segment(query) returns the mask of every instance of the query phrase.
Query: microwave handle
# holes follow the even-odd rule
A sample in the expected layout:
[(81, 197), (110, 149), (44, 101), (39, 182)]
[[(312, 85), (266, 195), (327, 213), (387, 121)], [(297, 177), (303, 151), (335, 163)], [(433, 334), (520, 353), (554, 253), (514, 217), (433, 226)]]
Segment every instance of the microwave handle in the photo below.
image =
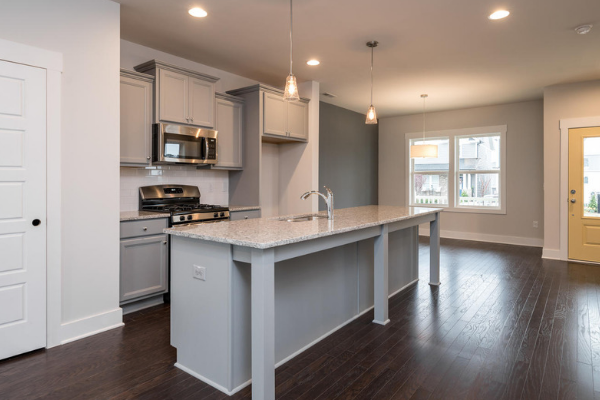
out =
[(203, 160), (207, 160), (208, 159), (209, 149), (208, 145), (209, 147), (208, 141), (206, 137), (202, 137), (202, 145), (201, 143), (202, 151), (201, 157)]

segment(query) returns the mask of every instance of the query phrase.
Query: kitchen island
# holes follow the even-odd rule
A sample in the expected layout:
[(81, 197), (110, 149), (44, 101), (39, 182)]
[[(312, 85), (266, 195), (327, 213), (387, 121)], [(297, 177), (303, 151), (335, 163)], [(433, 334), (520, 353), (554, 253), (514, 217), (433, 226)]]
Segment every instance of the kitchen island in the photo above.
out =
[(390, 291), (394, 294), (418, 280), (418, 224), (430, 223), (430, 284), (439, 286), (439, 216), (441, 209), (430, 208), (379, 206), (366, 206), (336, 210), (334, 220), (319, 218), (304, 220), (289, 217), (256, 219), (172, 228), (164, 231), (172, 236), (171, 265), (171, 344), (178, 349), (176, 366), (228, 394), (233, 394), (249, 384), (252, 378), (252, 398), (269, 400), (275, 398), (275, 368), (374, 307), (374, 323), (388, 324), (388, 299)]

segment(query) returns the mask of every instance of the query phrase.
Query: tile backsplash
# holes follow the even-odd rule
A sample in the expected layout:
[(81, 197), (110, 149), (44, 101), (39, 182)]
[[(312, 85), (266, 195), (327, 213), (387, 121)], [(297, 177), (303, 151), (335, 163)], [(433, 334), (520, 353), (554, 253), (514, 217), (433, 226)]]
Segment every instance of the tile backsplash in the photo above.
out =
[(181, 184), (198, 186), (201, 194), (201, 202), (207, 204), (228, 205), (228, 171), (212, 170), (198, 170), (194, 167), (180, 166), (158, 166), (156, 167), (141, 168), (123, 167), (120, 168), (120, 207), (121, 211), (133, 211), (138, 210), (139, 192), (139, 187), (144, 186), (160, 184)]

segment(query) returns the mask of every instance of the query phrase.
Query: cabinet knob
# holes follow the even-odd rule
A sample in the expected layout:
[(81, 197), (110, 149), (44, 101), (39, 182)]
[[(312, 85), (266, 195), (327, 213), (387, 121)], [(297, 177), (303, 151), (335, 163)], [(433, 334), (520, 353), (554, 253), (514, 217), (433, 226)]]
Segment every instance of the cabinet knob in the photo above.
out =
[(143, 227), (143, 231), (147, 231), (148, 228), (147, 227)]
[(147, 156), (147, 160), (150, 160), (152, 158), (149, 156)]
[(163, 244), (166, 245), (167, 243), (167, 241), (163, 241)]
[(194, 121), (193, 117), (191, 117), (190, 120), (192, 123)]
[(245, 216), (245, 219), (248, 219), (248, 216)]

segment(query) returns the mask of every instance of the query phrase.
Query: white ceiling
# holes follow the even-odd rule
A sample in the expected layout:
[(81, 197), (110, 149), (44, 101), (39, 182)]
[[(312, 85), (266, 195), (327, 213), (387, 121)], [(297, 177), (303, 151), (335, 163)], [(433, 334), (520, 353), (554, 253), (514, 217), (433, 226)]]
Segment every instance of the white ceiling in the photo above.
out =
[[(294, 72), (299, 81), (314, 80), (321, 82), (321, 92), (333, 92), (338, 98), (321, 100), (366, 114), (369, 103), (369, 87), (370, 50), (364, 44), (371, 39), (381, 43), (375, 50), (375, 104), (379, 117), (419, 112), (422, 105), (420, 94), (429, 93), (428, 110), (454, 109), (535, 99), (541, 99), (544, 86), (600, 78), (600, 0), (295, 0), (294, 5)], [(117, 0), (121, 5), (121, 35), (124, 39), (282, 88), (289, 69), (289, 0)], [(202, 19), (191, 18), (186, 11), (193, 6), (203, 7), (210, 15)], [(504, 20), (491, 21), (486, 16), (498, 9), (508, 9), (512, 14)], [(598, 24), (588, 35), (577, 35), (572, 29), (587, 22)], [(314, 57), (321, 61), (321, 66), (309, 67), (305, 62)]]

